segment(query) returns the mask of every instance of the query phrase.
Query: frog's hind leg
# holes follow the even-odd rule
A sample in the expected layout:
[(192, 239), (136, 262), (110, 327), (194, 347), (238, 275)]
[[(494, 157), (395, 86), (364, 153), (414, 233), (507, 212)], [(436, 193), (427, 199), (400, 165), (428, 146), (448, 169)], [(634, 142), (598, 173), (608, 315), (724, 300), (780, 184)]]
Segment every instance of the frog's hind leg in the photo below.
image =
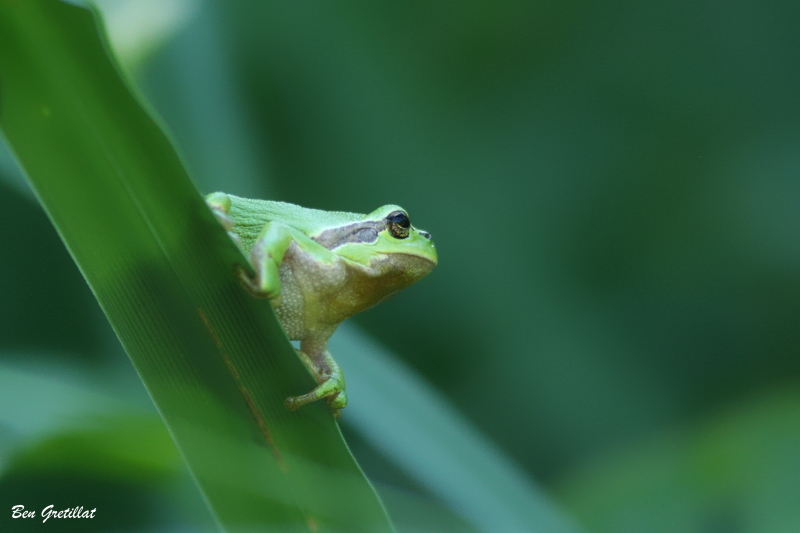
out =
[(328, 351), (324, 350), (315, 357), (310, 356), (302, 350), (297, 350), (298, 355), (315, 378), (319, 385), (307, 394), (287, 398), (285, 404), (288, 409), (295, 410), (304, 405), (326, 397), (335, 419), (339, 417), (342, 410), (347, 404), (344, 375), (341, 369)]

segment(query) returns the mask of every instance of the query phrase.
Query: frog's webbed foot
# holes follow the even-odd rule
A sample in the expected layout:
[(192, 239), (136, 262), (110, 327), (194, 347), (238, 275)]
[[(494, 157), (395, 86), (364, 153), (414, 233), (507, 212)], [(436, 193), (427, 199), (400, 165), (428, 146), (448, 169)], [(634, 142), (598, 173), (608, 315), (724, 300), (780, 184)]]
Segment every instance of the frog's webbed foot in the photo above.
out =
[(318, 386), (310, 392), (304, 395), (287, 398), (284, 403), (287, 408), (291, 410), (295, 410), (302, 406), (326, 397), (334, 418), (338, 418), (347, 403), (347, 398), (344, 389), (344, 381), (333, 376)]
[[(298, 355), (317, 378), (319, 385), (307, 394), (287, 398), (284, 403), (288, 409), (295, 410), (304, 405), (326, 397), (334, 418), (338, 418), (347, 403), (347, 397), (345, 391), (345, 381), (341, 369), (327, 350), (323, 354), (322, 361), (318, 362), (311, 358), (302, 351), (298, 350)], [(324, 375), (319, 372), (319, 368), (323, 366), (330, 371)]]

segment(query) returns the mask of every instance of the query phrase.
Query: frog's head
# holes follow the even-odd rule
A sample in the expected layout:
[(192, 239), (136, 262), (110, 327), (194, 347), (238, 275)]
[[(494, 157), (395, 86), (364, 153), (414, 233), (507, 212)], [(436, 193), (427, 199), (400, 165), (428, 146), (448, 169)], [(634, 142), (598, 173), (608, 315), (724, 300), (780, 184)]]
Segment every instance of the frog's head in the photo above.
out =
[(340, 256), (351, 261), (373, 269), (378, 269), (382, 275), (405, 278), (407, 286), (427, 275), (438, 262), (436, 250), (430, 233), (423, 231), (412, 226), (407, 212), (398, 205), (385, 205), (362, 217), (362, 221), (338, 228), (337, 244), (327, 246)]
[(420, 277), (430, 272), (438, 261), (437, 253), (430, 233), (414, 227), (411, 223), (408, 213), (400, 207), (395, 205), (386, 205), (365, 216), (366, 220), (374, 221), (379, 224), (378, 229), (377, 240), (371, 246), (375, 254), (402, 255), (413, 257), (424, 264), (425, 271)]

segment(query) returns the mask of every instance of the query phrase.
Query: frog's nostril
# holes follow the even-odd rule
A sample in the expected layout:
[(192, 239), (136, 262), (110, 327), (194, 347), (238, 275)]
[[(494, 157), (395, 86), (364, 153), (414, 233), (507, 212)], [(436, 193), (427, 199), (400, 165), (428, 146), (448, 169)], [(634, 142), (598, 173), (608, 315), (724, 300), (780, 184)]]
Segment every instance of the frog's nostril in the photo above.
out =
[(423, 231), (420, 231), (421, 235), (427, 239), (431, 239), (431, 234), (427, 232)]

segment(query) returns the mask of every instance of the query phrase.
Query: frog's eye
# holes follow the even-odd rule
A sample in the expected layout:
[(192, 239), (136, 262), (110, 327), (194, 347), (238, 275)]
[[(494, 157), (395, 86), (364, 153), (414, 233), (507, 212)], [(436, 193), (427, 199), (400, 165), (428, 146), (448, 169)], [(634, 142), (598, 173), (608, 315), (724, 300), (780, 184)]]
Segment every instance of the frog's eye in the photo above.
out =
[(409, 235), (410, 221), (406, 213), (402, 211), (395, 211), (388, 215), (386, 218), (388, 225), (389, 232), (396, 238), (401, 239), (407, 238)]

